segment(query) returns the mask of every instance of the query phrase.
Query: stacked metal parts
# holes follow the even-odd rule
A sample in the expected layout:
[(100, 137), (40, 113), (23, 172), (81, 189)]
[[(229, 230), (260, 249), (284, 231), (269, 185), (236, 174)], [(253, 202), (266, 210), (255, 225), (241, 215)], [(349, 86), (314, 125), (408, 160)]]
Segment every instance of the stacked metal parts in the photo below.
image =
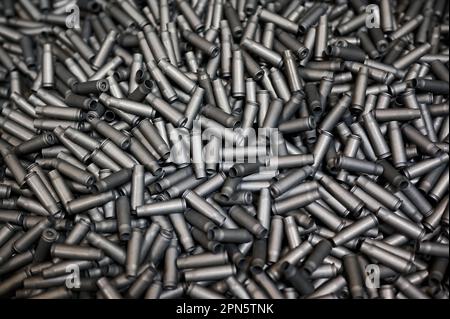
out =
[(349, 298), (416, 299), (448, 299), (449, 220), (448, 199), (449, 170), (449, 24), (448, 1), (364, 0), (307, 1), (301, 0), (80, 0), (5, 0), (0, 2), (0, 292), (0, 298), (143, 298), (342, 299)]

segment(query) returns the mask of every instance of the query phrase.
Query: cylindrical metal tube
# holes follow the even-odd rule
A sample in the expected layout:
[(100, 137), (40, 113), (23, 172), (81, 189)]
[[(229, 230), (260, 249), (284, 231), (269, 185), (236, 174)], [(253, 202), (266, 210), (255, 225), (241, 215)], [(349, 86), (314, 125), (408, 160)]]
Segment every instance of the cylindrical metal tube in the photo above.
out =
[(334, 246), (339, 246), (346, 243), (356, 237), (377, 226), (378, 225), (378, 221), (376, 217), (370, 214), (360, 219), (348, 226), (343, 229), (331, 239)]

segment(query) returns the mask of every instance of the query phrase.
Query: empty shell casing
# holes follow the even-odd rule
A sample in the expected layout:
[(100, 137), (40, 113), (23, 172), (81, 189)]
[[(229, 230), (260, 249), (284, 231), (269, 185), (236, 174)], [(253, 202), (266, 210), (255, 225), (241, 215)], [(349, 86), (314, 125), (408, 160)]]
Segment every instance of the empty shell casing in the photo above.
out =
[(74, 199), (67, 203), (67, 209), (70, 214), (76, 214), (95, 207), (99, 206), (108, 202), (116, 198), (113, 191), (103, 193), (90, 195), (87, 195)]
[(180, 269), (187, 269), (216, 266), (219, 265), (223, 265), (227, 263), (228, 259), (226, 252), (222, 252), (217, 254), (207, 253), (203, 253), (201, 254), (182, 257), (177, 258), (177, 267)]
[(121, 240), (125, 241), (129, 240), (131, 233), (131, 209), (129, 199), (127, 196), (119, 196), (116, 200), (116, 208), (117, 224), (119, 235)]
[(19, 185), (23, 185), (24, 182), (25, 184), (25, 176), (27, 175), (25, 169), (24, 169), (16, 155), (10, 151), (5, 149), (2, 147), (0, 147), (0, 151), (4, 162), (8, 168), (12, 173), (14, 177), (14, 178)]
[(284, 225), (285, 230), (284, 232), (286, 236), (290, 249), (294, 249), (299, 246), (301, 242), (300, 237), (300, 235), (298, 231), (298, 227), (295, 218), (292, 216), (288, 216), (284, 218)]
[(404, 294), (409, 298), (420, 299), (429, 299), (429, 297), (409, 281), (402, 276), (400, 276), (395, 282), (395, 287), (396, 287)]
[(282, 133), (294, 133), (298, 132), (311, 130), (315, 128), (316, 126), (316, 122), (314, 118), (315, 117), (310, 116), (309, 117), (305, 117), (294, 120), (284, 122), (279, 125), (279, 128)]
[(24, 234), (16, 241), (14, 242), (13, 247), (14, 251), (18, 252), (19, 253), (25, 252), (31, 246), (39, 239), (43, 231), (48, 228), (52, 226), (52, 221), (46, 218), (40, 222), (35, 225)]
[(91, 81), (90, 81), (79, 83), (74, 84), (72, 88), (73, 92), (77, 94), (84, 95), (92, 93), (103, 93), (109, 90), (109, 83), (105, 80), (93, 80)]
[(420, 149), (424, 152), (430, 155), (434, 156), (438, 151), (439, 153), (439, 148), (425, 136), (424, 136), (418, 131), (414, 128), (408, 124), (405, 124), (401, 126), (402, 131), (404, 135), (409, 141), (413, 143)]
[(118, 291), (116, 289), (110, 282), (106, 277), (101, 277), (103, 278), (98, 279), (96, 283), (100, 290), (102, 295), (105, 299), (122, 299), (122, 297)]
[(86, 238), (91, 245), (100, 249), (108, 256), (114, 260), (121, 265), (124, 265), (126, 261), (126, 254), (124, 250), (119, 246), (100, 235), (93, 232), (89, 232), (86, 237)]
[(224, 16), (228, 22), (230, 29), (232, 33), (235, 38), (240, 38), (242, 35), (243, 30), (238, 14), (235, 9), (230, 3), (226, 2), (225, 2), (223, 6), (223, 12)]
[(448, 173), (445, 169), (436, 183), (432, 190), (430, 191), (429, 196), (436, 202), (437, 202), (442, 199), (442, 198), (446, 193), (446, 186), (449, 180), (449, 175)]
[(419, 228), (416, 224), (395, 214), (390, 212), (384, 208), (380, 208), (377, 212), (377, 217), (385, 223), (391, 225), (401, 233), (406, 236), (418, 240), (424, 236), (424, 229)]
[(311, 253), (305, 261), (303, 265), (303, 269), (309, 273), (310, 274), (311, 274), (319, 267), (322, 262), (324, 258), (330, 254), (332, 248), (332, 244), (330, 241), (326, 240), (322, 240), (316, 245)]
[(206, 217), (210, 219), (215, 223), (220, 226), (225, 222), (225, 217), (222, 215), (210, 204), (196, 193), (195, 191), (188, 190), (183, 193), (183, 197), (188, 205)]
[(139, 85), (138, 83), (136, 88), (129, 94), (128, 99), (138, 102), (142, 102), (149, 93), (151, 93), (154, 83), (150, 80), (145, 80), (141, 83)]
[(204, 38), (201, 37), (197, 34), (189, 30), (183, 30), (182, 34), (185, 39), (191, 44), (212, 58), (216, 57), (219, 55), (220, 51), (219, 47)]
[(142, 245), (143, 237), (143, 231), (138, 228), (133, 228), (127, 248), (126, 267), (126, 272), (127, 276), (132, 277), (136, 277), (138, 273), (138, 269), (140, 258), (140, 250)]
[(185, 74), (181, 72), (174, 66), (168, 62), (164, 60), (160, 60), (158, 63), (158, 67), (161, 69), (164, 74), (174, 82), (187, 93), (191, 94), (195, 90), (196, 86), (195, 82), (188, 78)]
[(127, 298), (137, 298), (141, 297), (150, 286), (155, 279), (155, 278), (157, 274), (156, 270), (151, 266), (148, 266), (137, 278), (133, 283), (129, 289), (126, 295)]
[(131, 209), (132, 211), (136, 211), (137, 207), (142, 206), (144, 203), (144, 194), (143, 190), (144, 186), (144, 179), (145, 167), (142, 165), (135, 165), (132, 172), (130, 200), (131, 204)]
[(78, 222), (77, 222), (69, 233), (64, 242), (66, 244), (70, 244), (74, 245), (78, 244), (83, 240), (90, 229), (91, 225), (88, 221), (82, 219)]
[(182, 199), (171, 199), (173, 200), (165, 201), (160, 203), (156, 203), (146, 204), (137, 207), (136, 211), (136, 215), (140, 217), (152, 216), (157, 215), (170, 214), (183, 213), (186, 208), (186, 202)]
[(350, 193), (338, 183), (328, 176), (324, 175), (320, 180), (324, 188), (326, 189), (346, 207), (354, 214), (358, 214), (363, 207), (363, 203), (353, 195), (348, 195), (352, 193)]
[(186, 121), (186, 117), (175, 109), (170, 107), (164, 100), (157, 97), (151, 94), (146, 96), (146, 101), (159, 113), (176, 127), (181, 127), (185, 125)]
[(66, 259), (85, 260), (101, 260), (104, 256), (103, 252), (99, 249), (95, 248), (75, 246), (76, 245), (58, 244), (54, 244), (51, 249), (51, 253), (53, 257), (58, 258)]
[(171, 289), (173, 289), (177, 286), (178, 280), (178, 270), (176, 265), (176, 261), (178, 257), (179, 253), (178, 242), (177, 240), (172, 240), (171, 244), (167, 250), (165, 257), (165, 271), (163, 277), (164, 287)]
[(276, 98), (270, 103), (269, 108), (264, 119), (262, 127), (265, 128), (272, 128), (276, 127), (280, 119), (283, 105), (284, 103), (282, 99), (278, 98)]
[(305, 34), (311, 26), (315, 24), (320, 18), (323, 14), (324, 15), (328, 8), (328, 5), (324, 4), (325, 3), (322, 3), (315, 5), (306, 12), (299, 22), (298, 30), (301, 34)]
[(351, 254), (344, 256), (343, 260), (346, 277), (349, 283), (349, 289), (351, 294), (354, 299), (359, 299), (364, 298), (365, 291), (363, 283), (363, 275), (361, 271), (362, 270), (357, 255)]
[(244, 243), (249, 242), (252, 240), (252, 236), (247, 230), (243, 229), (213, 229), (208, 232), (208, 238), (211, 240), (220, 242), (231, 243)]
[(408, 167), (403, 170), (405, 174), (408, 178), (413, 179), (417, 177), (422, 176), (426, 173), (448, 162), (448, 156), (447, 154), (443, 154), (435, 158), (421, 161)]
[(449, 253), (448, 252), (448, 245), (444, 244), (437, 243), (431, 242), (422, 242), (418, 244), (418, 246), (417, 251), (420, 253), (433, 256), (442, 257), (448, 257)]
[[(207, 90), (204, 89), (200, 87), (196, 87), (196, 88), (187, 106), (184, 114), (187, 119), (187, 120), (184, 126), (188, 129), (192, 129), (194, 120), (199, 113), (201, 108), (202, 103), (204, 99), (208, 99), (207, 95), (212, 93), (211, 92), (207, 93)], [(209, 81), (208, 80), (209, 85), (211, 85)], [(201, 87), (201, 82), (200, 85)]]
[(357, 76), (355, 85), (354, 92), (352, 96), (352, 104), (350, 108), (352, 111), (357, 112), (361, 112), (364, 108), (365, 103), (366, 99), (366, 92), (368, 80), (368, 68), (364, 66), (360, 68)]
[(299, 30), (298, 25), (294, 22), (269, 10), (263, 8), (260, 12), (260, 19), (265, 22), (269, 22), (274, 24), (278, 27), (283, 29), (291, 33), (296, 34)]
[(142, 134), (146, 139), (153, 147), (160, 156), (164, 159), (169, 158), (170, 150), (167, 144), (163, 139), (159, 133), (154, 125), (148, 120), (146, 119), (141, 121), (137, 127)]
[(148, 260), (153, 263), (153, 264), (158, 265), (164, 255), (165, 251), (170, 244), (171, 241), (173, 237), (173, 233), (169, 231), (162, 229), (158, 234), (154, 241), (152, 246), (149, 252)]
[(275, 263), (279, 259), (281, 252), (281, 248), (283, 236), (283, 218), (279, 216), (274, 216), (271, 221), (269, 238), (268, 245), (267, 259), (269, 263)]
[(347, 242), (365, 232), (377, 226), (378, 222), (377, 218), (373, 215), (369, 214), (341, 230), (338, 234), (331, 239), (334, 246), (339, 246)]
[(368, 178), (364, 176), (359, 176), (357, 180), (356, 179), (356, 184), (363, 188), (367, 192), (373, 196), (381, 202), (387, 207), (393, 210), (397, 209), (401, 206), (402, 202), (399, 198), (392, 194), (388, 191), (378, 185), (374, 182)]
[(344, 156), (339, 156), (337, 159), (335, 164), (337, 168), (345, 169), (345, 170), (374, 175), (381, 175), (383, 171), (383, 167), (375, 163), (368, 162), (350, 157)]
[(275, 31), (277, 41), (278, 40), (283, 45), (290, 50), (292, 50), (297, 56), (299, 60), (303, 60), (307, 58), (309, 55), (309, 49), (307, 48), (293, 36), (288, 33), (279, 29)]
[(37, 245), (36, 250), (34, 256), (34, 261), (37, 263), (43, 262), (43, 261), (47, 260), (50, 255), (50, 250), (53, 243), (57, 240), (59, 236), (58, 232), (51, 228), (50, 228), (43, 231), (40, 239)]
[(184, 279), (188, 282), (194, 281), (198, 281), (219, 280), (234, 275), (236, 271), (234, 265), (222, 265), (220, 266), (215, 266), (203, 268), (199, 268), (191, 270), (188, 270), (183, 273)]
[(276, 52), (269, 49), (254, 41), (247, 38), (242, 40), (241, 45), (243, 48), (253, 54), (258, 56), (274, 66), (278, 68), (280, 68), (283, 64), (283, 60), (281, 56)]
[(242, 207), (238, 206), (233, 206), (230, 210), (230, 216), (234, 221), (240, 225), (245, 228), (255, 236), (258, 238), (263, 238), (267, 234), (267, 230), (260, 224), (258, 220), (257, 220), (246, 212)]
[(25, 176), (25, 181), (27, 185), (28, 185), (40, 202), (47, 210), (51, 215), (57, 214), (60, 210), (60, 209), (54, 198), (48, 190), (48, 189), (43, 182), (39, 176), (36, 172), (31, 172)]
[(112, 141), (116, 144), (123, 149), (127, 149), (129, 146), (130, 142), (130, 138), (118, 130), (113, 127), (109, 126), (106, 122), (94, 117), (88, 117), (88, 120), (92, 125), (96, 131)]
[(350, 47), (340, 47), (333, 45), (329, 46), (328, 46), (325, 52), (328, 56), (343, 58), (343, 59), (357, 62), (364, 63), (364, 62), (366, 58), (366, 53), (358, 48)]
[(267, 275), (265, 271), (256, 268), (252, 268), (251, 271), (253, 277), (255, 281), (258, 285), (262, 286), (269, 296), (273, 299), (283, 299), (283, 296), (279, 290), (277, 289), (275, 284), (271, 278)]
[(177, 0), (176, 3), (181, 12), (188, 22), (189, 24), (195, 32), (202, 32), (204, 29), (204, 25), (200, 19), (190, 5), (188, 1), (182, 0)]
[(375, 258), (381, 263), (401, 273), (407, 273), (411, 271), (414, 267), (412, 263), (401, 258), (382, 249), (364, 242), (360, 246), (360, 251), (371, 258)]
[(388, 145), (381, 132), (372, 112), (370, 112), (363, 115), (364, 122), (369, 138), (372, 143), (375, 152), (378, 157), (382, 159), (387, 157), (391, 155), (391, 152)]
[(286, 67), (286, 72), (291, 92), (297, 92), (302, 90), (302, 86), (297, 68), (296, 67), (296, 62), (294, 57), (291, 51), (287, 50), (283, 52), (283, 55), (284, 63)]
[(55, 82), (55, 74), (52, 49), (52, 44), (46, 42), (43, 46), (42, 67), (42, 86), (47, 88), (51, 88), (54, 86)]
[(287, 198), (276, 201), (272, 206), (272, 210), (277, 214), (284, 214), (293, 210), (300, 208), (305, 207), (316, 200), (320, 198), (320, 193), (316, 190), (310, 190), (312, 191), (307, 191), (296, 196), (295, 195)]
[(392, 151), (393, 163), (396, 168), (400, 168), (405, 166), (407, 162), (406, 153), (405, 146), (404, 148), (404, 143), (399, 124), (395, 121), (391, 121), (388, 126), (389, 132), (389, 136), (390, 144)]
[(236, 46), (232, 52), (232, 66), (231, 70), (232, 78), (231, 76), (232, 82), (232, 87), (231, 92), (233, 97), (238, 98), (243, 98), (245, 95), (245, 91), (244, 68), (244, 64), (243, 60), (242, 53)]
[(310, 176), (313, 170), (309, 165), (298, 170), (292, 172), (283, 178), (271, 184), (270, 189), (272, 196), (277, 197), (279, 196), (294, 186), (299, 184), (309, 176)]
[(132, 175), (132, 171), (131, 169), (127, 169), (125, 168), (111, 174), (103, 178), (100, 178), (94, 185), (96, 189), (100, 192), (105, 192), (113, 189), (126, 183), (130, 181)]

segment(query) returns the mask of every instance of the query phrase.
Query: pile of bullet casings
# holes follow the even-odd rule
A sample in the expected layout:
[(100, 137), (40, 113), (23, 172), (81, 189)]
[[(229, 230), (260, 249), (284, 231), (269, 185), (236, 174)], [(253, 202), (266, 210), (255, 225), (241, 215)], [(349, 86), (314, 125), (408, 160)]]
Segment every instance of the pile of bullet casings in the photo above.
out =
[(171, 298), (336, 299), (447, 299), (449, 295), (448, 261), (449, 257), (449, 99), (449, 5), (447, 0), (349, 0), (321, 1), (287, 0), (54, 0), (4, 0), (0, 2), (0, 298), (32, 298), (167, 299)]

